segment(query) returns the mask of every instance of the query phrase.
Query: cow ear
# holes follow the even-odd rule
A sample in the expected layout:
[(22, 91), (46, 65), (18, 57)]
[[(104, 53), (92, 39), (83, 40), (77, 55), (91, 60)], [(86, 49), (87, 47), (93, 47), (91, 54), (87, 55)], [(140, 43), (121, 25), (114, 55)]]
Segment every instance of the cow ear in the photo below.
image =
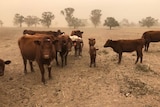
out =
[(108, 41), (113, 41), (110, 39), (108, 39)]
[(38, 40), (36, 40), (33, 42), (37, 45), (40, 45), (42, 43)]
[(10, 64), (11, 62), (12, 61), (8, 60), (3, 63), (7, 64)]

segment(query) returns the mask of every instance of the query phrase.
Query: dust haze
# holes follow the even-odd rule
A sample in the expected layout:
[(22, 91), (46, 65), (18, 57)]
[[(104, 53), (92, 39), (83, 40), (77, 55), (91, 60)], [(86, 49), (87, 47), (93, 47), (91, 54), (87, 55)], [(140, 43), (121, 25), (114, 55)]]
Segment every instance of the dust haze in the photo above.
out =
[(15, 14), (18, 13), (24, 16), (25, 17), (29, 15), (37, 16), (37, 17), (41, 18), (42, 13), (48, 11), (52, 12), (55, 16), (55, 18), (52, 22), (52, 26), (51, 27), (57, 26), (59, 27), (63, 27), (67, 26), (67, 22), (65, 21), (64, 16), (60, 14), (60, 11), (63, 10), (68, 7), (71, 7), (75, 9), (73, 15), (81, 19), (87, 19), (90, 24), (90, 15), (92, 10), (94, 9), (98, 9), (102, 10), (101, 24), (103, 24), (105, 19), (108, 17), (113, 17), (118, 21), (120, 21), (125, 18), (129, 20), (129, 22), (139, 23), (138, 22), (138, 21), (149, 16), (154, 17), (152, 18), (158, 19), (160, 18), (160, 14), (159, 7), (160, 1), (158, 0), (119, 0), (121, 1), (113, 0), (98, 0), (100, 1), (94, 0), (33, 0), (16, 0), (12, 1), (8, 0), (1, 0), (0, 7), (0, 20), (2, 20), (4, 24), (2, 25), (5, 26), (13, 26), (13, 19)]

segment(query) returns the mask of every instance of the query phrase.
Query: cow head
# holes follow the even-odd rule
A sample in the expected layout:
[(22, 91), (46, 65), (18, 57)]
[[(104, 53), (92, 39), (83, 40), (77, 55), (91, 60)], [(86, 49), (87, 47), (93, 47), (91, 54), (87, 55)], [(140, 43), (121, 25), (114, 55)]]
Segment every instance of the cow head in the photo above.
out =
[[(71, 51), (72, 44), (72, 40), (70, 39), (68, 35), (63, 35), (59, 36), (59, 41), (61, 49), (62, 50), (67, 49), (69, 51)], [(62, 49), (62, 48), (63, 48), (64, 49)]]
[(104, 45), (104, 47), (110, 47), (112, 43), (112, 40), (108, 39)]
[(82, 38), (82, 36), (83, 32), (79, 30), (76, 30), (71, 32), (71, 36), (76, 35), (77, 35), (77, 36)]
[(4, 75), (5, 65), (10, 64), (12, 62), (10, 60), (4, 61), (1, 59), (0, 60), (0, 76), (3, 76)]
[(61, 32), (61, 30), (56, 30), (58, 31), (54, 31), (52, 32), (53, 36), (58, 37), (60, 35), (64, 34), (66, 32)]
[(31, 30), (24, 30), (23, 32), (24, 36), (26, 34), (33, 35), (37, 34), (33, 31)]
[(43, 39), (39, 40), (35, 40), (34, 43), (39, 46), (42, 58), (45, 59), (50, 59), (51, 58), (53, 53), (52, 54), (53, 48), (55, 52), (55, 44), (59, 41), (57, 40), (53, 40), (52, 38), (44, 37)]
[(94, 46), (96, 42), (95, 38), (91, 38), (87, 39), (89, 40), (89, 46)]

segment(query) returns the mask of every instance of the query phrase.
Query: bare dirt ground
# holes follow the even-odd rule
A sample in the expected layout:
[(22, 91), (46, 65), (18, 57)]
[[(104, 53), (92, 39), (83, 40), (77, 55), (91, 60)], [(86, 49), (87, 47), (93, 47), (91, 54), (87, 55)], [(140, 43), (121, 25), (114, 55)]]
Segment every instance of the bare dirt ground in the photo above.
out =
[[(117, 28), (113, 30), (109, 30), (105, 28), (84, 28), (79, 30), (84, 31), (83, 38), (84, 42), (84, 46), (83, 50), (82, 57), (74, 57), (74, 51), (71, 52), (68, 57), (68, 65), (63, 68), (56, 66), (55, 62), (53, 66), (52, 71), (53, 80), (49, 80), (47, 76), (48, 72), (46, 70), (45, 77), (47, 82), (45, 86), (41, 82), (41, 76), (40, 71), (35, 61), (34, 66), (36, 72), (31, 73), (28, 66), (28, 74), (24, 76), (23, 69), (23, 65), (22, 60), (19, 49), (17, 43), (18, 38), (22, 36), (23, 28), (0, 28), (0, 58), (3, 58), (5, 60), (9, 59), (13, 62), (11, 64), (6, 66), (5, 73), (4, 77), (0, 77), (0, 107), (160, 107), (160, 43), (153, 43), (150, 45), (149, 52), (143, 52), (144, 55), (142, 64), (139, 63), (135, 65), (136, 56), (136, 52), (128, 53), (124, 53), (122, 59), (122, 63), (119, 65), (117, 64), (118, 60), (118, 55), (110, 48), (102, 48), (107, 39), (133, 39), (140, 38), (143, 32), (149, 30), (160, 30), (157, 28), (152, 29), (140, 28)], [(92, 37), (96, 38), (96, 47), (99, 48), (97, 55), (97, 67), (89, 68), (89, 52), (88, 37)], [(54, 28), (46, 29), (38, 28), (35, 30), (55, 30), (60, 29), (68, 34), (74, 29), (66, 28)], [(29, 28), (33, 30), (36, 28)]]

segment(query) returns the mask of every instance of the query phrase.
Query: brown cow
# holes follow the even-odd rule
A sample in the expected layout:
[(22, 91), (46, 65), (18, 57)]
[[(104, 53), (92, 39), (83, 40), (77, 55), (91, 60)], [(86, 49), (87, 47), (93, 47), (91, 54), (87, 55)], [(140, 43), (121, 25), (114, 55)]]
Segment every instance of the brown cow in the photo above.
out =
[(142, 38), (145, 39), (145, 45), (144, 43), (145, 49), (143, 50), (148, 51), (149, 46), (150, 42), (159, 42), (160, 40), (160, 31), (147, 31), (143, 33)]
[(90, 46), (89, 50), (90, 58), (90, 66), (91, 68), (93, 63), (94, 65), (95, 68), (96, 66), (96, 51), (100, 49), (96, 49), (94, 46)]
[(77, 39), (77, 40), (73, 42), (75, 51), (75, 55), (76, 57), (78, 52), (78, 56), (82, 56), (82, 50), (84, 43), (83, 45), (83, 40), (81, 39)]
[(0, 59), (0, 76), (3, 76), (4, 75), (5, 65), (7, 65), (11, 63), (11, 61), (9, 60), (3, 61), (5, 60)]
[(72, 41), (69, 37), (68, 35), (62, 35), (58, 36), (59, 39), (58, 40), (60, 44), (61, 48), (60, 54), (61, 60), (61, 64), (63, 68), (64, 64), (67, 65), (67, 58), (68, 54), (71, 50), (72, 45)]
[(71, 32), (71, 36), (75, 35), (82, 38), (83, 31), (77, 30), (75, 30)]
[(49, 78), (51, 78), (51, 62), (56, 56), (55, 42), (57, 42), (57, 40), (53, 40), (52, 36), (46, 35), (41, 36), (37, 34), (37, 36), (35, 35), (36, 36), (25, 35), (21, 37), (18, 41), (18, 43), (21, 53), (23, 59), (24, 67), (24, 73), (27, 73), (26, 64), (27, 64), (27, 60), (29, 60), (30, 66), (32, 72), (34, 71), (33, 67), (32, 62), (33, 61), (35, 60), (38, 64), (41, 72), (42, 78), (42, 82), (45, 83), (44, 72), (45, 74), (44, 65), (48, 65), (48, 68)]
[(115, 52), (119, 54), (119, 59), (118, 63), (120, 64), (121, 63), (122, 53), (125, 52), (131, 52), (136, 51), (137, 53), (137, 59), (135, 63), (135, 65), (138, 61), (140, 56), (141, 60), (140, 59), (141, 64), (142, 62), (143, 55), (142, 50), (144, 43), (144, 39), (136, 39), (134, 40), (117, 40), (115, 41), (111, 40), (107, 40), (104, 46), (105, 47), (111, 47)]
[[(52, 39), (58, 39), (58, 36), (63, 34), (65, 33), (60, 31), (62, 30), (57, 30), (57, 32), (55, 31), (38, 31), (28, 30), (24, 30), (23, 32), (24, 36), (26, 34), (33, 35), (33, 36), (37, 34), (40, 34), (50, 35), (54, 38)], [(56, 42), (55, 46), (56, 48), (56, 61), (57, 65), (59, 65), (58, 60), (58, 55), (57, 57), (58, 53), (58, 52), (62, 51), (61, 50), (59, 42)], [(42, 35), (42, 36), (43, 36), (44, 35)]]
[(89, 46), (94, 46), (96, 42), (95, 38), (91, 38), (87, 39), (89, 40)]

